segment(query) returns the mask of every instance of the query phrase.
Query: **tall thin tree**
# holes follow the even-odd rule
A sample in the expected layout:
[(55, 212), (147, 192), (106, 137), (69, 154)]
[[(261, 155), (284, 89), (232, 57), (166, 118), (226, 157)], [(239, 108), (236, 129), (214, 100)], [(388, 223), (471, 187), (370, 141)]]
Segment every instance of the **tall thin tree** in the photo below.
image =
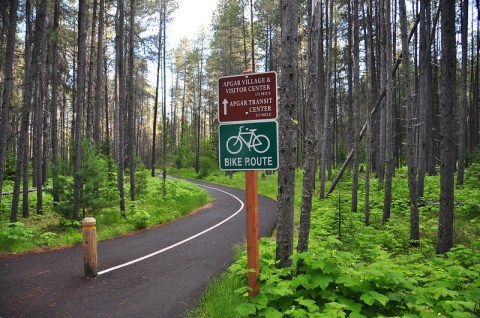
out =
[(163, 14), (162, 8), (159, 13), (159, 25), (157, 45), (157, 67), (155, 91), (154, 104), (153, 124), (152, 131), (152, 143), (151, 164), (150, 162), (151, 168), (151, 176), (153, 177), (155, 176), (156, 158), (156, 147), (157, 125), (158, 110), (159, 88), (160, 77), (161, 63), (161, 56), (163, 43), (162, 38)]
[(78, 48), (77, 59), (76, 95), (76, 101), (75, 108), (76, 114), (75, 118), (74, 149), (75, 156), (74, 161), (74, 168), (73, 173), (74, 177), (73, 196), (73, 219), (78, 219), (79, 217), (80, 197), (82, 185), (82, 180), (80, 174), (82, 159), (82, 144), (81, 146), (82, 132), (83, 118), (85, 87), (85, 72), (86, 50), (86, 46), (85, 42), (86, 36), (86, 27), (87, 17), (86, 0), (79, 0), (78, 23), (78, 33), (77, 44)]
[[(328, 154), (329, 144), (329, 133), (330, 111), (330, 103), (332, 92), (331, 88), (332, 74), (332, 68), (333, 26), (333, 1), (331, 0), (326, 3), (331, 8), (326, 10), (327, 16), (327, 27), (328, 35), (327, 33), (326, 64), (326, 83), (324, 91), (326, 93), (321, 97), (324, 99), (323, 124), (321, 151), (320, 176), (320, 197), (322, 200), (325, 196), (325, 189)], [(323, 65), (318, 66), (323, 68)]]
[(394, 156), (394, 142), (393, 119), (393, 75), (391, 71), (392, 63), (392, 47), (391, 24), (391, 15), (390, 0), (383, 0), (383, 23), (384, 28), (382, 33), (384, 44), (382, 55), (384, 53), (383, 62), (383, 76), (382, 80), (385, 84), (385, 132), (386, 136), (385, 147), (385, 185), (384, 206), (382, 220), (383, 223), (387, 222), (390, 217), (392, 197), (392, 181), (395, 167)]
[(315, 182), (315, 169), (317, 154), (317, 112), (318, 108), (317, 104), (319, 99), (318, 93), (316, 89), (318, 78), (318, 58), (320, 18), (322, 4), (322, 0), (312, 1), (312, 11), (309, 26), (309, 46), (308, 85), (307, 93), (306, 110), (309, 114), (306, 118), (305, 151), (303, 184), (299, 233), (297, 249), (298, 252), (303, 252), (308, 250), (312, 201), (312, 195)]
[(297, 0), (281, 0), (281, 36), (282, 42), (280, 88), (279, 92), (280, 96), (279, 124), (280, 128), (279, 136), (279, 153), (278, 190), (278, 203), (277, 207), (278, 213), (276, 246), (276, 252), (277, 266), (280, 268), (289, 267), (292, 263), (291, 257), (293, 250), (293, 222), (294, 206), (296, 145), (295, 143), (296, 131), (293, 120), (296, 112), (297, 94), (296, 88), (297, 82), (297, 68), (298, 26), (297, 22), (298, 10), (298, 4)]
[[(105, 0), (100, 0), (99, 9), (98, 25), (97, 44), (96, 69), (96, 77), (95, 100), (95, 104), (93, 118), (93, 136), (96, 147), (97, 153), (99, 153), (102, 140), (101, 139), (101, 127), (100, 129), (101, 115), (102, 95), (103, 87), (102, 83), (103, 77), (103, 43), (104, 23)], [(108, 101), (109, 100), (105, 99), (105, 107), (108, 107)]]
[(4, 77), (2, 101), (0, 112), (0, 137), (0, 162), (0, 201), (3, 187), (4, 165), (7, 147), (8, 127), (8, 122), (10, 110), (11, 94), (12, 90), (13, 78), (15, 43), (17, 25), (17, 16), (18, 0), (11, 0), (9, 3), (9, 13), (6, 50), (4, 73)]
[(353, 0), (353, 13), (352, 11), (353, 18), (353, 119), (352, 123), (353, 141), (353, 154), (352, 177), (352, 193), (351, 212), (357, 212), (358, 206), (359, 157), (360, 137), (359, 125), (360, 121), (360, 98), (361, 94), (360, 79), (360, 54), (359, 49), (360, 45), (359, 28), (359, 4), (358, 0)]
[(53, 191), (53, 202), (59, 202), (60, 200), (59, 168), (58, 159), (58, 134), (57, 111), (59, 99), (58, 94), (59, 79), (58, 68), (58, 63), (54, 62), (58, 60), (59, 25), (60, 5), (60, 0), (55, 0), (54, 4), (54, 8), (52, 48), (52, 60), (53, 60), (51, 72), (51, 104), (50, 108), (51, 114), (51, 125), (52, 167)]
[(36, 82), (34, 98), (35, 103), (34, 136), (34, 146), (33, 144), (35, 155), (33, 156), (34, 162), (34, 183), (36, 187), (36, 192), (37, 196), (36, 203), (36, 211), (39, 215), (43, 213), (43, 187), (42, 168), (43, 128), (43, 124), (45, 97), (46, 50), (46, 37), (47, 1), (43, 0), (39, 4), (37, 12), (38, 19), (36, 21), (36, 34), (38, 34), (38, 39), (34, 45), (38, 45), (38, 51), (35, 53), (38, 54), (36, 72), (32, 74)]
[(438, 234), (436, 252), (440, 254), (445, 253), (453, 246), (454, 216), (454, 182), (455, 160), (455, 101), (456, 97), (451, 88), (456, 86), (456, 62), (455, 19), (455, 0), (440, 0), (441, 12), (441, 40), (442, 48), (441, 67), (442, 73), (440, 95), (440, 121), (441, 125), (440, 156), (440, 208)]
[(372, 19), (372, 0), (368, 0), (366, 3), (367, 7), (367, 12), (365, 22), (365, 32), (366, 64), (367, 88), (367, 109), (366, 130), (365, 153), (365, 192), (364, 221), (365, 225), (369, 225), (370, 221), (370, 174), (372, 170), (372, 119), (370, 115), (374, 100), (374, 66), (373, 68), (374, 51)]
[(458, 122), (459, 120), (458, 141), (459, 145), (458, 150), (458, 165), (457, 178), (456, 182), (458, 186), (463, 185), (466, 160), (467, 138), (467, 117), (468, 101), (467, 97), (468, 83), (468, 9), (468, 0), (462, 0), (461, 13), (461, 33), (462, 51), (461, 74), (461, 83), (462, 83), (460, 95), (460, 101), (458, 107)]
[(414, 98), (411, 86), (410, 54), (408, 41), (407, 26), (407, 16), (405, 0), (399, 0), (400, 21), (401, 27), (402, 53), (402, 58), (404, 78), (404, 95), (406, 112), (408, 165), (408, 180), (410, 208), (410, 241), (412, 245), (418, 245), (420, 239), (419, 216), (417, 194), (417, 166), (416, 159), (417, 149), (415, 139), (415, 128), (416, 124), (414, 112)]
[(134, 71), (135, 73), (134, 64), (134, 53), (135, 21), (135, 0), (131, 0), (130, 3), (129, 47), (128, 64), (127, 96), (127, 129), (128, 133), (127, 146), (127, 153), (129, 170), (130, 190), (130, 198), (133, 202), (136, 198), (135, 193), (135, 134), (134, 124), (135, 102), (135, 98)]
[(418, 115), (419, 118), (418, 123), (418, 170), (417, 191), (418, 197), (423, 197), (424, 189), (424, 182), (427, 164), (427, 134), (429, 123), (427, 120), (427, 115), (431, 105), (431, 75), (431, 71), (430, 61), (431, 57), (430, 52), (430, 47), (429, 26), (427, 22), (427, 12), (429, 4), (429, 0), (421, 0), (420, 7), (420, 27), (419, 38), (420, 42), (419, 53), (419, 78)]
[(125, 92), (124, 65), (124, 5), (124, 0), (119, 0), (117, 7), (117, 15), (116, 28), (117, 30), (116, 41), (116, 119), (115, 128), (116, 126), (116, 137), (115, 142), (117, 150), (117, 179), (120, 201), (120, 209), (124, 216), (125, 208), (124, 170), (125, 164), (125, 154), (124, 135), (125, 137), (124, 124), (125, 100), (124, 96)]

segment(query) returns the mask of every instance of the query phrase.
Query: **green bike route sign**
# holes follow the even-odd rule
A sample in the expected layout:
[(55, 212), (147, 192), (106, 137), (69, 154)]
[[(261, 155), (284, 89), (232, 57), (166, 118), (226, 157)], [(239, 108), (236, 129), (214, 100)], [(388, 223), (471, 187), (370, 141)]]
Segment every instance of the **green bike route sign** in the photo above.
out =
[(257, 122), (252, 122), (221, 124), (219, 126), (219, 157), (220, 169), (225, 171), (240, 170), (274, 170), (278, 168), (278, 125), (276, 121), (261, 121)]

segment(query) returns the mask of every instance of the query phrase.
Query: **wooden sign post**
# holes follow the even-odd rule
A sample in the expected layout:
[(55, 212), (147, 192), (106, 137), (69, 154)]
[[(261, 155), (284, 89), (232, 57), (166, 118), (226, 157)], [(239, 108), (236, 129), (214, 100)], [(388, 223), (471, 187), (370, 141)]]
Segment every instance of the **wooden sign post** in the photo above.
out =
[(277, 76), (275, 72), (255, 73), (246, 71), (241, 75), (222, 77), (218, 79), (218, 119), (220, 124), (219, 129), (219, 165), (221, 170), (229, 171), (238, 170), (245, 171), (246, 197), (246, 219), (247, 259), (249, 298), (255, 297), (259, 292), (259, 253), (258, 204), (258, 170), (273, 170), (278, 168), (278, 125), (276, 121), (277, 117)]
[(258, 222), (258, 197), (257, 176), (258, 174), (256, 170), (254, 170), (245, 172), (246, 187), (246, 225), (247, 247), (247, 263), (248, 275), (249, 297), (255, 297), (259, 291), (259, 284), (258, 280), (259, 272), (259, 248), (258, 241), (259, 237)]

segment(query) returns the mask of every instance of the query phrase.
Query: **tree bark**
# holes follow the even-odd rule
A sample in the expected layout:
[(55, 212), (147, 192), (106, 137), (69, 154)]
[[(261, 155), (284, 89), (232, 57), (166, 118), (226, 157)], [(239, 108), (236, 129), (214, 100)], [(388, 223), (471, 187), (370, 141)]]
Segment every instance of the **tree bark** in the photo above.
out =
[(390, 1), (386, 0), (384, 2), (385, 7), (384, 12), (384, 40), (385, 42), (383, 55), (385, 55), (383, 68), (384, 80), (386, 91), (386, 96), (385, 101), (386, 107), (386, 132), (385, 155), (385, 167), (386, 171), (385, 176), (385, 187), (384, 206), (382, 220), (383, 224), (390, 218), (390, 214), (392, 195), (392, 180), (395, 168), (394, 155), (394, 143), (393, 120), (393, 76), (391, 71), (392, 63), (392, 47), (391, 26), (390, 5)]
[(129, 75), (127, 85), (128, 102), (127, 105), (127, 129), (128, 133), (127, 146), (127, 153), (129, 169), (130, 193), (130, 198), (133, 202), (136, 198), (135, 193), (135, 137), (134, 120), (135, 102), (134, 97), (135, 93), (134, 78), (134, 49), (135, 7), (135, 0), (130, 0), (130, 14), (129, 47), (129, 56), (128, 61)]
[[(16, 222), (18, 217), (18, 212), (20, 192), (20, 185), (23, 184), (23, 207), (22, 214), (25, 218), (29, 216), (28, 201), (28, 189), (29, 185), (28, 180), (28, 153), (27, 148), (28, 138), (29, 122), (33, 84), (32, 75), (36, 66), (36, 62), (32, 56), (32, 43), (31, 39), (32, 35), (31, 8), (31, 2), (28, 0), (25, 3), (25, 23), (26, 27), (25, 38), (25, 50), (24, 61), (25, 65), (24, 76), (23, 102), (20, 119), (21, 120), (20, 135), (17, 150), (17, 158), (15, 175), (11, 209), (10, 222)], [(36, 54), (34, 58), (38, 58), (38, 54)]]
[(0, 193), (2, 193), (5, 162), (7, 146), (7, 141), (9, 133), (8, 130), (8, 124), (13, 78), (14, 58), (17, 21), (17, 16), (18, 0), (11, 0), (9, 4), (9, 11), (7, 40), (5, 56), (5, 66), (4, 71), (2, 103), (0, 111), (0, 187)]
[(417, 174), (416, 155), (417, 151), (415, 143), (415, 122), (413, 104), (414, 104), (413, 95), (411, 87), (410, 62), (410, 56), (407, 31), (407, 21), (405, 0), (399, 0), (402, 47), (402, 56), (404, 76), (404, 92), (407, 126), (407, 140), (408, 162), (408, 181), (410, 205), (410, 243), (413, 245), (418, 245), (420, 239), (419, 216), (417, 196)]
[(253, 7), (253, 0), (250, 0), (250, 15), (251, 35), (251, 56), (252, 72), (256, 73), (255, 58), (255, 51), (254, 32), (254, 23), (253, 18), (254, 20)]
[[(96, 81), (95, 100), (95, 104), (93, 118), (93, 136), (96, 147), (97, 153), (100, 153), (101, 142), (102, 142), (100, 125), (101, 119), (101, 104), (102, 97), (103, 63), (103, 44), (104, 22), (105, 0), (100, 0), (99, 9), (97, 44), (96, 69)], [(105, 107), (108, 107), (108, 100), (105, 99)]]
[(162, 157), (162, 194), (164, 198), (166, 195), (166, 180), (167, 176), (166, 159), (167, 136), (167, 132), (166, 128), (167, 124), (167, 118), (166, 109), (167, 105), (166, 100), (167, 102), (166, 94), (167, 96), (166, 85), (166, 52), (166, 28), (167, 10), (167, 6), (166, 1), (163, 1), (163, 26), (162, 30), (163, 34), (163, 52), (162, 56), (163, 62), (163, 79), (162, 110), (162, 114), (163, 138), (162, 142), (163, 146)]
[(431, 124), (426, 115), (430, 113), (432, 100), (431, 95), (431, 85), (432, 81), (431, 74), (431, 68), (430, 64), (431, 60), (429, 30), (429, 25), (427, 22), (427, 12), (429, 4), (429, 0), (421, 0), (420, 11), (420, 46), (419, 69), (419, 82), (418, 111), (419, 117), (418, 128), (419, 134), (418, 141), (419, 145), (418, 154), (418, 170), (417, 191), (418, 197), (423, 197), (424, 189), (424, 181), (426, 172), (428, 147), (427, 142), (427, 133)]
[[(320, 98), (324, 99), (323, 108), (323, 124), (321, 152), (320, 177), (320, 186), (319, 193), (320, 199), (325, 199), (325, 189), (327, 166), (329, 140), (328, 135), (329, 137), (330, 106), (332, 67), (332, 56), (333, 24), (333, 0), (330, 0), (330, 14), (327, 9), (327, 20), (328, 28), (327, 41), (326, 72), (326, 83), (324, 92), (324, 96), (320, 96)], [(323, 62), (319, 67), (323, 67)], [(323, 42), (323, 39), (319, 40)]]
[[(95, 47), (95, 33), (97, 21), (97, 12), (98, 0), (93, 0), (92, 11), (91, 30), (90, 41), (90, 46), (89, 63), (87, 76), (88, 76), (87, 86), (86, 105), (86, 132), (89, 137), (93, 138), (94, 132), (93, 128), (94, 106), (93, 96), (92, 89), (93, 91), (94, 73), (94, 63), (95, 55), (94, 57)], [(97, 79), (96, 82), (101, 86), (101, 82), (99, 83)]]
[(460, 96), (458, 120), (459, 120), (459, 129), (458, 140), (459, 144), (458, 153), (458, 157), (457, 186), (463, 185), (464, 180), (464, 176), (466, 156), (467, 132), (467, 120), (466, 116), (468, 107), (467, 93), (468, 81), (467, 79), (468, 67), (467, 61), (468, 57), (468, 0), (462, 0), (461, 31), (462, 53), (461, 71), (462, 83)]
[(454, 216), (454, 181), (455, 157), (455, 95), (451, 88), (456, 87), (456, 57), (455, 24), (455, 0), (440, 0), (441, 12), (441, 37), (442, 49), (441, 68), (442, 72), (440, 96), (440, 120), (441, 124), (440, 157), (441, 162), (440, 171), (440, 209), (438, 234), (436, 251), (438, 254), (445, 253), (453, 246)]
[(117, 30), (116, 65), (116, 77), (117, 111), (116, 126), (118, 138), (115, 141), (118, 151), (118, 161), (117, 178), (120, 200), (120, 209), (122, 213), (125, 217), (125, 201), (124, 178), (125, 155), (124, 134), (124, 107), (125, 103), (124, 94), (125, 90), (124, 79), (124, 53), (123, 49), (124, 43), (124, 0), (119, 0), (117, 8)]
[(43, 183), (42, 172), (42, 160), (43, 128), (43, 121), (45, 82), (46, 40), (46, 28), (47, 2), (46, 0), (42, 0), (39, 5), (35, 27), (36, 39), (34, 45), (39, 49), (32, 54), (38, 54), (36, 62), (37, 63), (36, 72), (32, 74), (36, 82), (35, 105), (35, 112), (34, 139), (34, 143), (33, 147), (35, 155), (33, 156), (35, 169), (34, 172), (36, 191), (37, 195), (36, 210), (37, 214), (43, 214), (43, 192), (42, 187)]
[(318, 78), (318, 56), (319, 38), (318, 34), (320, 25), (319, 22), (322, 11), (322, 0), (315, 0), (312, 6), (312, 12), (309, 24), (309, 55), (308, 78), (307, 99), (306, 103), (308, 116), (306, 117), (305, 152), (305, 156), (303, 168), (304, 171), (301, 208), (299, 234), (297, 248), (297, 252), (304, 252), (308, 250), (310, 227), (310, 220), (312, 204), (312, 194), (315, 182), (315, 174), (317, 142), (317, 113), (319, 97), (316, 89)]
[[(374, 54), (373, 43), (372, 12), (372, 0), (367, 0), (367, 12), (364, 36), (365, 34), (366, 54), (366, 64), (367, 86), (367, 114), (370, 114), (374, 100), (374, 91), (373, 93), (374, 85), (373, 58)], [(368, 227), (370, 221), (370, 175), (372, 168), (372, 133), (371, 116), (367, 115), (366, 126), (367, 131), (366, 132), (367, 135), (365, 143), (365, 193), (364, 222)]]
[(82, 160), (82, 146), (81, 144), (82, 134), (83, 114), (84, 106), (85, 70), (86, 52), (85, 42), (86, 34), (86, 16), (87, 12), (86, 7), (86, 0), (79, 0), (78, 27), (78, 37), (77, 41), (78, 49), (77, 57), (76, 100), (75, 109), (76, 113), (75, 122), (74, 150), (75, 154), (73, 176), (74, 174), (74, 180), (73, 193), (74, 197), (73, 204), (73, 219), (78, 220), (79, 218), (80, 198), (80, 194), (83, 184), (80, 176), (80, 172)]
[(293, 250), (293, 229), (295, 178), (295, 163), (296, 149), (295, 142), (296, 130), (292, 119), (295, 117), (297, 93), (296, 89), (297, 65), (296, 66), (297, 54), (298, 28), (297, 21), (298, 11), (297, 0), (282, 0), (281, 5), (282, 54), (281, 61), (280, 90), (281, 106), (279, 112), (279, 123), (280, 129), (279, 136), (279, 155), (278, 188), (278, 202), (277, 209), (278, 213), (276, 247), (277, 268), (289, 267), (292, 263), (291, 257)]
[(60, 201), (59, 191), (60, 193), (59, 177), (58, 154), (58, 139), (57, 118), (58, 96), (58, 63), (55, 62), (58, 60), (58, 36), (59, 26), (60, 4), (60, 0), (55, 0), (54, 5), (54, 18), (52, 48), (52, 62), (51, 86), (52, 90), (51, 103), (51, 132), (52, 154), (52, 168), (53, 190), (53, 201), (57, 203)]
[(360, 59), (359, 46), (359, 5), (358, 0), (353, 0), (353, 11), (353, 119), (352, 123), (353, 143), (352, 189), (351, 212), (357, 212), (358, 208), (358, 190), (359, 168), (359, 154), (360, 136), (358, 128), (360, 121), (360, 94), (361, 96), (359, 57)]
[(151, 165), (151, 176), (153, 177), (155, 176), (156, 152), (156, 144), (157, 126), (158, 108), (159, 88), (160, 74), (161, 60), (162, 38), (162, 23), (163, 15), (161, 10), (160, 15), (158, 39), (157, 65), (156, 84), (155, 89), (154, 112), (153, 119), (152, 138), (152, 142)]

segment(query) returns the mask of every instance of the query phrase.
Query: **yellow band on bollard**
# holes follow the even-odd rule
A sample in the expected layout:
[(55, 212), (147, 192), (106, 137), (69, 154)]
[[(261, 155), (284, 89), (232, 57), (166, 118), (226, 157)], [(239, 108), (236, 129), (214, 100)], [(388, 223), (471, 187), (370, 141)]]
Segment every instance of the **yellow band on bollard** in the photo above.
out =
[(94, 225), (83, 225), (82, 228), (85, 229), (89, 229), (96, 228), (96, 226)]

